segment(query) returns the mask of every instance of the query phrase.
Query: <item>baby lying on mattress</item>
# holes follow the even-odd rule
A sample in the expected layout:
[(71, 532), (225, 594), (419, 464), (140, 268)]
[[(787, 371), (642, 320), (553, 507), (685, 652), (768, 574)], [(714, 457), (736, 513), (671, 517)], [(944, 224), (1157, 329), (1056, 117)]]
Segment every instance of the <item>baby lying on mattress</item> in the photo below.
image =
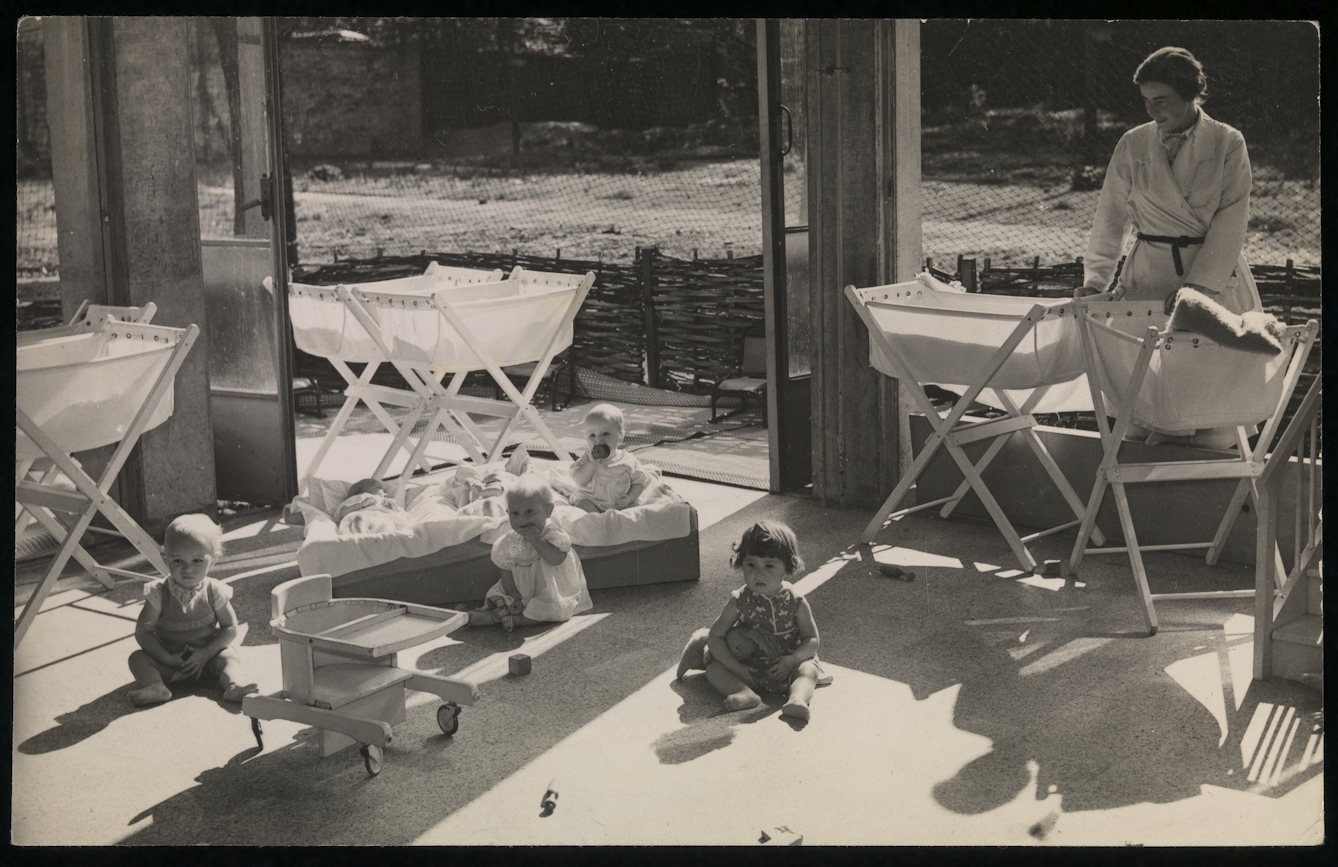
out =
[(339, 504), (332, 515), (339, 528), (339, 532), (344, 535), (394, 532), (398, 530), (411, 530), (413, 521), (403, 507), (385, 492), (382, 482), (374, 478), (367, 478), (350, 485), (347, 496)]

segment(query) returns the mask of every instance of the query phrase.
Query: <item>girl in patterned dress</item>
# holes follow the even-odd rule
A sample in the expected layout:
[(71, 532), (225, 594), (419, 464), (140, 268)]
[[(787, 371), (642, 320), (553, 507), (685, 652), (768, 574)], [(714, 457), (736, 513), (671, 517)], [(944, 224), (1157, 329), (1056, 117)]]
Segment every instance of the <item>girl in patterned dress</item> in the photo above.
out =
[(194, 513), (174, 519), (164, 533), (163, 555), (170, 571), (168, 578), (151, 582), (144, 588), (145, 604), (137, 621), (135, 636), (140, 648), (131, 654), (128, 663), (138, 687), (129, 694), (136, 707), (166, 702), (173, 696), (167, 684), (208, 674), (217, 676), (227, 702), (240, 702), (246, 694), (258, 692), (257, 685), (244, 679), (240, 658), (232, 646), (237, 638), (237, 617), (231, 603), (232, 587), (207, 575), (214, 562), (222, 555), (222, 531), (208, 516)]
[[(742, 710), (760, 705), (759, 691), (788, 694), (780, 714), (802, 720), (809, 719), (811, 697), (819, 682), (830, 682), (822, 673), (818, 663), (819, 634), (807, 599), (796, 593), (788, 579), (804, 569), (794, 531), (783, 523), (765, 520), (750, 526), (736, 547), (731, 565), (742, 573), (745, 585), (732, 592), (722, 611), (708, 632), (706, 678), (723, 697), (726, 710)], [(757, 650), (743, 662), (737, 658), (727, 637), (735, 626), (757, 631), (768, 640), (756, 642)]]
[(512, 530), (494, 542), (491, 559), (502, 571), (502, 578), (487, 591), (484, 608), (470, 612), (470, 625), (502, 624), (508, 632), (515, 626), (566, 620), (593, 607), (579, 557), (573, 549), (570, 537), (561, 527), (547, 521), (552, 514), (554, 493), (548, 483), (536, 474), (523, 474), (507, 488), (505, 494), (508, 517)]

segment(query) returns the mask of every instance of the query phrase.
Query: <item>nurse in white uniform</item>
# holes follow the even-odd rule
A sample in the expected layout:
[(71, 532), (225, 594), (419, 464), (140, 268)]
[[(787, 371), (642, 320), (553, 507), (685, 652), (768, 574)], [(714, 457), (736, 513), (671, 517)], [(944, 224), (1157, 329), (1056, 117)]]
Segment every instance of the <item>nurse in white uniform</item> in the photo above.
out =
[[(1242, 251), (1248, 223), (1251, 171), (1245, 140), (1239, 131), (1208, 116), (1200, 104), (1206, 92), (1206, 79), (1199, 61), (1184, 48), (1164, 47), (1150, 54), (1133, 74), (1151, 121), (1127, 131), (1117, 144), (1107, 170), (1084, 260), (1083, 296), (1104, 293), (1111, 299), (1148, 300), (1170, 307), (1176, 290), (1185, 286), (1199, 290), (1236, 314), (1262, 309), (1259, 293)], [(1189, 443), (1223, 449), (1234, 444), (1233, 429), (1198, 430)], [(1165, 439), (1135, 426), (1130, 435), (1153, 442)], [(1126, 258), (1116, 274), (1121, 254)]]

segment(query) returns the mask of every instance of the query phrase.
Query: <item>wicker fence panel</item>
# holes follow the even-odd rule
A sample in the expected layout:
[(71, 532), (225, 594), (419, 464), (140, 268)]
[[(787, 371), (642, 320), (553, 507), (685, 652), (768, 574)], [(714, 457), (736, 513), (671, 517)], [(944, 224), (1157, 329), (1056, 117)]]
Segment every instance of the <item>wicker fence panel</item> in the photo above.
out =
[(654, 256), (652, 301), (655, 312), (658, 366), (659, 387), (702, 394), (739, 366), (744, 334), (765, 335), (762, 256), (717, 260), (686, 260)]

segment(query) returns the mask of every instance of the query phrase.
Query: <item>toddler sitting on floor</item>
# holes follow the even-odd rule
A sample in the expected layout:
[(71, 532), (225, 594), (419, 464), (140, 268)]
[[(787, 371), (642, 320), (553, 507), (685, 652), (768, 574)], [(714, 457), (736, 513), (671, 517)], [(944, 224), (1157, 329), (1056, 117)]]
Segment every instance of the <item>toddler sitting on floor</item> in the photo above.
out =
[(621, 447), (624, 436), (624, 420), (621, 410), (609, 404), (598, 404), (588, 412), (583, 423), (586, 433), (587, 449), (573, 464), (569, 474), (579, 489), (571, 496), (572, 503), (588, 512), (603, 512), (612, 509), (622, 509), (635, 505), (647, 487), (656, 480), (641, 465), (637, 457)]
[(572, 547), (571, 537), (560, 527), (549, 521), (554, 507), (554, 493), (546, 481), (533, 473), (520, 476), (506, 488), (505, 497), (511, 531), (495, 541), (492, 550), (492, 560), (502, 571), (502, 578), (487, 591), (484, 608), (469, 612), (469, 625), (501, 624), (509, 632), (517, 625), (530, 625), (546, 621), (562, 622), (593, 607), (580, 559)]
[(137, 686), (129, 695), (136, 707), (166, 702), (173, 696), (167, 684), (187, 679), (197, 680), (203, 673), (217, 676), (224, 701), (241, 702), (245, 695), (258, 692), (257, 685), (246, 680), (237, 651), (231, 646), (237, 639), (238, 618), (231, 603), (232, 587), (207, 575), (223, 551), (222, 531), (206, 514), (190, 514), (178, 517), (166, 528), (162, 550), (170, 573), (167, 578), (150, 582), (144, 589), (145, 603), (137, 620), (135, 638), (140, 647), (130, 655), (128, 663)]

